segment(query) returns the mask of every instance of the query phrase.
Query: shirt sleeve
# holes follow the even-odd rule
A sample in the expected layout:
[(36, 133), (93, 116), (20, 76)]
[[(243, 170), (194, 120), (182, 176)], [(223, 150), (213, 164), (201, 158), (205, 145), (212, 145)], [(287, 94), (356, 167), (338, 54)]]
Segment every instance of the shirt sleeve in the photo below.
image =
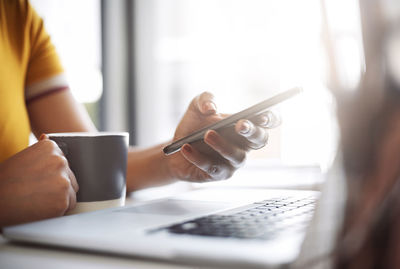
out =
[(55, 48), (51, 41), (49, 34), (45, 30), (43, 19), (39, 16), (29, 2), (27, 4), (27, 10), (26, 39), (29, 43), (29, 58), (26, 76), (25, 87), (25, 95), (26, 101), (29, 101), (52, 91), (67, 88), (67, 83), (63, 73), (64, 71)]

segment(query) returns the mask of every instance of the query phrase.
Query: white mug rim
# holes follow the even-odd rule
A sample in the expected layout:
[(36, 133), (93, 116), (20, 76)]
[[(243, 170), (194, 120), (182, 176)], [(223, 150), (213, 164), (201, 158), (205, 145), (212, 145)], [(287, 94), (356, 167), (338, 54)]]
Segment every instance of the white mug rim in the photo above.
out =
[(66, 132), (62, 133), (52, 133), (46, 134), (50, 137), (94, 137), (113, 136), (124, 136), (126, 137), (130, 134), (127, 132)]

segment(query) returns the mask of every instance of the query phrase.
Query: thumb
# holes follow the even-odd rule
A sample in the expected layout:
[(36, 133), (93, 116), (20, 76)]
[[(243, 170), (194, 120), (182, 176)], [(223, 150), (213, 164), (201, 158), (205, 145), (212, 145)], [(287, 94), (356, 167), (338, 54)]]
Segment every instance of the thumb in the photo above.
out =
[(214, 96), (212, 93), (208, 92), (203, 92), (203, 93), (195, 97), (192, 101), (189, 107), (189, 109), (191, 109), (196, 112), (199, 112), (204, 115), (211, 115), (216, 113), (217, 112), (217, 108), (214, 101)]
[(42, 133), (39, 138), (39, 141), (47, 139), (49, 139), (49, 136), (46, 134)]

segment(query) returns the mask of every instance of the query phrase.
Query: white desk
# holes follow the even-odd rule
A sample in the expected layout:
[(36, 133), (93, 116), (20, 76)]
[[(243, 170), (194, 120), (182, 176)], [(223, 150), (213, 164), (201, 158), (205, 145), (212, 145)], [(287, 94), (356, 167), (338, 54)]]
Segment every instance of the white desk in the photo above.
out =
[[(72, 269), (94, 268), (98, 269), (105, 268), (192, 268), (199, 266), (193, 266), (182, 264), (175, 264), (167, 262), (128, 257), (122, 257), (100, 254), (45, 247), (41, 247), (28, 245), (19, 245), (8, 243), (0, 234), (0, 268), (5, 268), (9, 269), (16, 268), (55, 268), (60, 269), (65, 268)], [(315, 173), (315, 178), (312, 178), (315, 171), (303, 171), (298, 174), (305, 173), (306, 177), (300, 177), (298, 181), (293, 181), (293, 170), (288, 173), (284, 173), (279, 179), (279, 187), (288, 186), (292, 189), (317, 189), (321, 181)], [(179, 185), (175, 188), (167, 187), (167, 192), (163, 189), (155, 189), (139, 192), (127, 199), (127, 204), (134, 204), (137, 200), (142, 201), (150, 198), (159, 198), (163, 196), (175, 194), (178, 192), (184, 192), (191, 188), (186, 185)], [(241, 190), (240, 182), (245, 180), (249, 181), (249, 176), (255, 181), (255, 170), (242, 170), (231, 181), (225, 185), (227, 188), (234, 189), (233, 193), (240, 193), (244, 194), (246, 191)], [(268, 189), (267, 180), (273, 180), (270, 187), (277, 188), (277, 171), (270, 170), (270, 176), (263, 170), (260, 183), (253, 186), (259, 190), (261, 195), (262, 189)], [(224, 188), (224, 184), (218, 183), (214, 185), (208, 185), (208, 188), (212, 188), (213, 197), (207, 197), (212, 200), (218, 200), (220, 195), (217, 194)], [(194, 199), (202, 199), (201, 195), (196, 196), (189, 193), (190, 197)], [(246, 199), (245, 195), (240, 199)], [(306, 179), (301, 182), (301, 178)], [(232, 196), (239, 196), (236, 194)]]
[(170, 268), (193, 268), (193, 267), (151, 260), (147, 260), (136, 258), (129, 258), (110, 256), (91, 253), (85, 253), (74, 251), (23, 245), (16, 245), (10, 244), (4, 241), (4, 238), (0, 238), (0, 268), (8, 269), (19, 268), (41, 269), (46, 268), (68, 269), (93, 268), (99, 269), (106, 268), (122, 269), (129, 268), (141, 268), (145, 269), (150, 268), (161, 268), (165, 269)]

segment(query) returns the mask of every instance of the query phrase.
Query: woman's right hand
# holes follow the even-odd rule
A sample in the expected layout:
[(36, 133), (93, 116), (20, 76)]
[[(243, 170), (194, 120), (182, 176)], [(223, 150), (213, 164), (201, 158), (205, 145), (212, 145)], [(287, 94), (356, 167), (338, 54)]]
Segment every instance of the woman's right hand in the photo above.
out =
[(0, 227), (64, 215), (66, 211), (75, 207), (76, 201), (76, 194), (78, 187), (75, 176), (69, 167), (68, 162), (60, 149), (54, 141), (49, 140), (47, 136), (42, 136), (40, 140), (35, 144), (20, 152), (0, 164)]

